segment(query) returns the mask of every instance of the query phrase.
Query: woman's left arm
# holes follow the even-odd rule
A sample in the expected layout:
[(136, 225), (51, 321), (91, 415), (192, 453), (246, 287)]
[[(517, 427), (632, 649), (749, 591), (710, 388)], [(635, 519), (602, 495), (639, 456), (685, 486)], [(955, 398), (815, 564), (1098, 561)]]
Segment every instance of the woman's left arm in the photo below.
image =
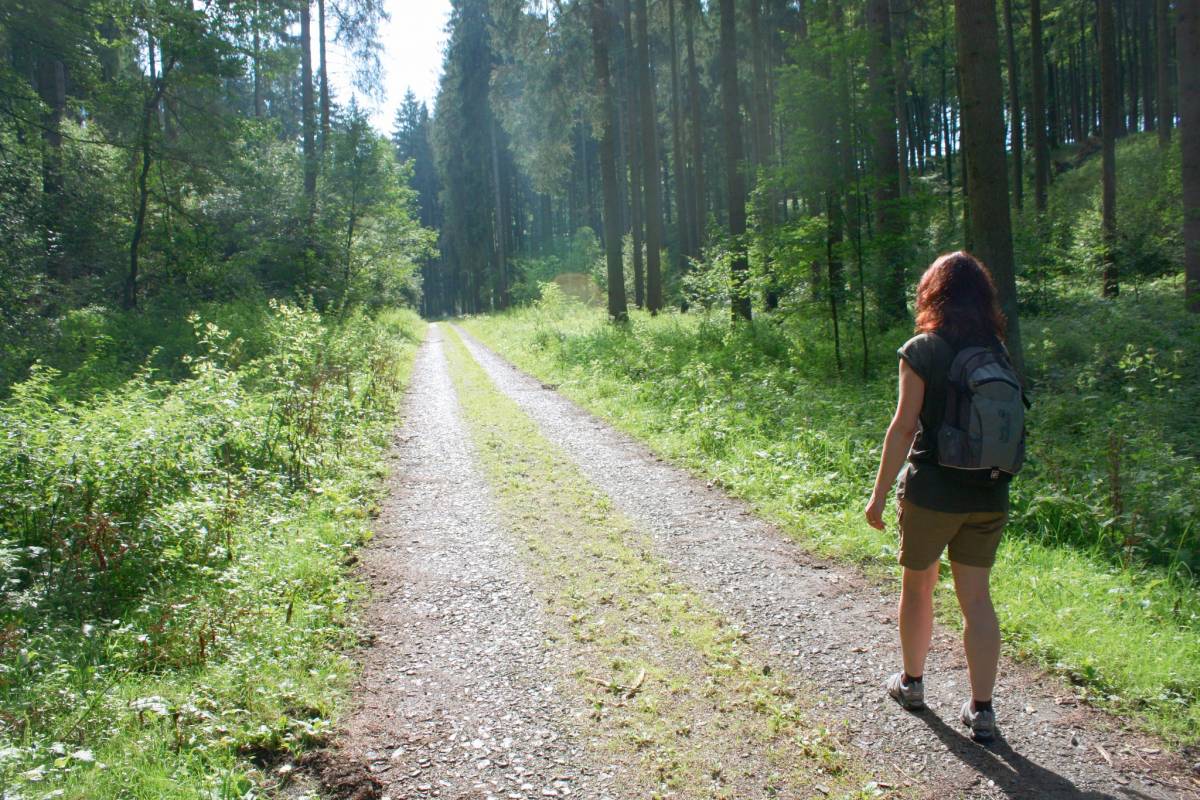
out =
[(865, 513), (868, 522), (873, 528), (884, 530), (883, 512), (889, 491), (904, 462), (918, 429), (920, 412), (923, 405), (925, 382), (905, 360), (901, 358), (899, 369), (899, 397), (896, 410), (885, 437), (881, 459), (873, 491)]

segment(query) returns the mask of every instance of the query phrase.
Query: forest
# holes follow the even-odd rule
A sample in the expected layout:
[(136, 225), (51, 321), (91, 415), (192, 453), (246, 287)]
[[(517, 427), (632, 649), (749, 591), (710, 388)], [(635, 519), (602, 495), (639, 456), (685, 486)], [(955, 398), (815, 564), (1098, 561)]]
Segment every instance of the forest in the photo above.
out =
[[(457, 463), (436, 449), (414, 463), (404, 426), (449, 402), (479, 478), (509, 534), (551, 621), (535, 640), (563, 644), (568, 716), (612, 736), (631, 776), (628, 797), (785, 797), (787, 782), (843, 797), (916, 796), (825, 726), (813, 735), (803, 702), (782, 704), (786, 684), (718, 633), (740, 609), (704, 605), (641, 538), (614, 545), (613, 531), (646, 524), (610, 518), (610, 494), (511, 402), (480, 351), (493, 352), (779, 531), (790, 546), (876, 587), (894, 584), (895, 534), (870, 531), (860, 517), (895, 396), (896, 349), (912, 334), (914, 283), (939, 253), (968, 249), (991, 268), (1008, 325), (1007, 344), (1032, 396), (1027, 469), (1018, 477), (993, 585), (1012, 669), (1044, 670), (1070, 699), (1136, 732), (1151, 785), (1181, 797), (1200, 788), (1200, 476), (1200, 0), (449, 0), (437, 96), (403, 95), (390, 131), (372, 124), (372, 105), (397, 86), (386, 28), (413, 10), (398, 0), (0, 0), (0, 798), (434, 797), (433, 769), (399, 733), (357, 756), (355, 708), (401, 700), (370, 694), (373, 645), (420, 629), (372, 611), (389, 590), (371, 548), (420, 550), (420, 506), (394, 524), (390, 512), (425, 472)], [(715, 684), (720, 709), (755, 708), (739, 725), (807, 766), (764, 787), (721, 777), (715, 741), (691, 734), (678, 686)], [(627, 633), (661, 612), (664, 648), (732, 671), (669, 673)], [(588, 612), (635, 608), (619, 636), (586, 628)], [(515, 778), (511, 797), (567, 796), (550, 765), (544, 789)], [(351, 60), (351, 93), (330, 81), (334, 48)], [(620, 578), (576, 571), (591, 556), (626, 565)], [(1088, 754), (1120, 772), (1121, 754), (1089, 739)], [(449, 520), (462, 497), (438, 495)]]

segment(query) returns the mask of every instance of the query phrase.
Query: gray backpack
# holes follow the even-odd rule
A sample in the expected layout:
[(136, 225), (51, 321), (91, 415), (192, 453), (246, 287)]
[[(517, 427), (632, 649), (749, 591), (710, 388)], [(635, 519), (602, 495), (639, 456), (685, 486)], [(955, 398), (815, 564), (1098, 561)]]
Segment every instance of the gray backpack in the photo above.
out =
[(1024, 461), (1025, 447), (1024, 413), (1029, 404), (1022, 389), (1021, 382), (1003, 345), (997, 347), (969, 346), (955, 352), (947, 378), (945, 412), (937, 433), (937, 460), (940, 465), (954, 471), (949, 474), (967, 483), (987, 485), (1005, 481), (1019, 472)]

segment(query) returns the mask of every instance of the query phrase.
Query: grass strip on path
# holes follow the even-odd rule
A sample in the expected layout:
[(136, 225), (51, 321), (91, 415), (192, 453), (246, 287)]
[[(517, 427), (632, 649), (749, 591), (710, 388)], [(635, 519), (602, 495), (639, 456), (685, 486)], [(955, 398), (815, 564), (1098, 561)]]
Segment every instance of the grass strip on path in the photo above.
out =
[[(534, 308), (466, 320), (464, 327), (507, 359), (669, 459), (723, 486), (813, 551), (859, 565), (879, 580), (895, 574), (896, 532), (873, 532), (860, 515), (878, 459), (878, 446), (894, 403), (894, 376), (865, 383), (820, 375), (821, 343), (815, 339), (784, 346), (765, 324), (717, 336), (700, 315), (635, 315), (626, 329), (606, 324), (602, 310), (570, 307), (546, 310)], [(1200, 598), (1178, 580), (1152, 568), (1121, 567), (1084, 548), (1057, 542), (1041, 529), (1044, 507), (1060, 501), (1042, 498), (1024, 474), (1024, 488), (1034, 500), (1014, 500), (1014, 519), (1003, 542), (993, 576), (993, 593), (1003, 622), (1008, 655), (1035, 661), (1065, 674), (1091, 702), (1123, 714), (1179, 745), (1200, 740)], [(938, 605), (945, 623), (960, 625), (949, 582), (944, 580)], [(768, 353), (790, 346), (797, 349), (786, 358)]]
[(864, 767), (847, 753), (840, 732), (812, 724), (794, 683), (762, 666), (767, 662), (745, 641), (745, 636), (670, 575), (667, 565), (653, 554), (650, 540), (615, 510), (609, 498), (593, 486), (561, 450), (541, 435), (533, 421), (493, 385), (454, 333), (445, 338), (450, 371), (469, 428), (507, 524), (523, 539), (523, 554), (544, 582), (547, 610), (564, 626), (559, 645), (567, 648), (592, 720), (618, 757), (642, 768), (635, 790), (656, 787), (659, 796), (698, 798), (790, 797), (817, 785), (832, 797), (875, 797), (884, 794)]

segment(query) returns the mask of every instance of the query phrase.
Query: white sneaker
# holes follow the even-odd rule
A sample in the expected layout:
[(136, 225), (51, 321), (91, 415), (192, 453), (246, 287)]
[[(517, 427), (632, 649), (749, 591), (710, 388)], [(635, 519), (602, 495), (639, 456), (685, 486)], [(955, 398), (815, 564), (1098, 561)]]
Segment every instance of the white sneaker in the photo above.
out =
[(923, 681), (917, 681), (907, 684), (903, 682), (904, 672), (897, 672), (889, 677), (885, 685), (889, 695), (896, 700), (907, 710), (919, 710), (925, 708)]
[(963, 724), (970, 728), (974, 739), (980, 741), (989, 741), (995, 737), (995, 716), (993, 710), (974, 711), (973, 700), (967, 700), (962, 707), (961, 718)]

